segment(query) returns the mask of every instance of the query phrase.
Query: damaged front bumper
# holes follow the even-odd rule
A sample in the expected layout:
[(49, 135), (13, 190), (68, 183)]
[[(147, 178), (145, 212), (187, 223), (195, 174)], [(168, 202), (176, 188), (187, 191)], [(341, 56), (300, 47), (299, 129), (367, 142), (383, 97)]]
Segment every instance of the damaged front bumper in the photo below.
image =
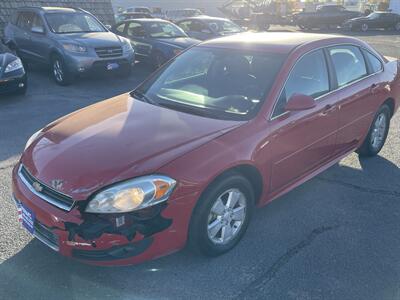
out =
[[(31, 191), (18, 175), (17, 166), (13, 172), (13, 196), (18, 208), (21, 221), (31, 223), (25, 226), (34, 236), (54, 250), (65, 256), (71, 257), (88, 263), (100, 265), (126, 265), (138, 263), (174, 252), (184, 247), (186, 243), (189, 221), (198, 193), (194, 192), (177, 198), (172, 197), (168, 202), (136, 212), (121, 214), (95, 214), (85, 213), (83, 207), (86, 201), (76, 201), (76, 205), (69, 211), (63, 210), (45, 201)], [(26, 221), (26, 215), (30, 216), (30, 220)]]

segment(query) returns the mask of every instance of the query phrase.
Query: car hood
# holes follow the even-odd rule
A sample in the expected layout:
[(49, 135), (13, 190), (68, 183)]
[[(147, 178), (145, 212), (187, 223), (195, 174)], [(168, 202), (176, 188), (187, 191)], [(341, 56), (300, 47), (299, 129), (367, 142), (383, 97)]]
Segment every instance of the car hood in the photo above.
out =
[(88, 107), (57, 120), (45, 128), (42, 133), (27, 149), (22, 157), (22, 162), (29, 172), (40, 181), (51, 186), (52, 180), (60, 180), (64, 183), (59, 191), (72, 197), (77, 200), (85, 200), (94, 192), (113, 183), (139, 176), (155, 172), (165, 164), (231, 130), (245, 122), (212, 119), (176, 111), (149, 104), (131, 98), (128, 93)]
[(89, 47), (107, 47), (120, 46), (122, 42), (121, 37), (111, 32), (94, 32), (90, 33), (73, 33), (63, 34), (63, 38), (74, 41)]
[(183, 49), (185, 49), (192, 46), (197, 44), (201, 42), (200, 41), (192, 38), (186, 37), (181, 37), (177, 38), (163, 38), (155, 39), (158, 43), (163, 45), (177, 47)]

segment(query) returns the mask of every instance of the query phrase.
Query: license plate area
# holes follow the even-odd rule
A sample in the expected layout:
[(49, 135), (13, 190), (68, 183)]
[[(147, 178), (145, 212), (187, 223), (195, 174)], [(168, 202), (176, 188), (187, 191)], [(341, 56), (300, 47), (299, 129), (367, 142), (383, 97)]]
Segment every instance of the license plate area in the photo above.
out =
[(106, 69), (110, 71), (113, 70), (117, 69), (119, 68), (119, 64), (114, 62), (111, 62), (106, 64)]
[(18, 200), (14, 199), (16, 203), (18, 211), (18, 215), (20, 223), (22, 224), (25, 229), (43, 243), (55, 251), (59, 251), (59, 240), (58, 235), (52, 232), (52, 230), (41, 223), (37, 220), (34, 212), (28, 207)]

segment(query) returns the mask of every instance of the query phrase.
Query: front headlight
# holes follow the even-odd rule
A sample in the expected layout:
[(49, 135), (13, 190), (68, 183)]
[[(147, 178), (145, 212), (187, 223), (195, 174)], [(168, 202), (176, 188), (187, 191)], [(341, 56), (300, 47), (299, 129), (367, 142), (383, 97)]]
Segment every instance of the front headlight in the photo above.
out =
[(28, 140), (25, 146), (24, 151), (31, 145), (34, 140), (36, 140), (36, 139), (40, 134), (42, 131), (42, 129), (38, 131), (33, 134)]
[(129, 52), (133, 51), (133, 48), (129, 40), (125, 40), (122, 46), (123, 52)]
[(162, 175), (151, 175), (129, 180), (115, 185), (107, 189), (96, 194), (86, 207), (86, 212), (91, 213), (123, 213), (130, 212), (158, 204), (167, 200), (171, 194), (176, 184), (175, 180)]
[(70, 52), (83, 53), (87, 52), (87, 48), (84, 46), (78, 44), (68, 43), (63, 43), (62, 45), (64, 49)]
[(23, 65), (21, 60), (18, 58), (8, 64), (6, 67), (4, 72), (7, 73), (21, 69), (23, 69)]

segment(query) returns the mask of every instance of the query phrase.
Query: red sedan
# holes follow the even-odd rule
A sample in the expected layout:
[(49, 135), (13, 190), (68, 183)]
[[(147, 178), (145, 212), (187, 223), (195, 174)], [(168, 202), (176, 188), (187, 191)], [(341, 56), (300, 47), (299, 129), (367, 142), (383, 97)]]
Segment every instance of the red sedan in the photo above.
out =
[(181, 249), (188, 243), (196, 250), (207, 255), (219, 255), (233, 248), (243, 236), (249, 223), (253, 209), (266, 204), (328, 168), (353, 151), (363, 156), (376, 156), (385, 143), (391, 118), (398, 108), (400, 100), (400, 66), (396, 60), (389, 61), (365, 43), (355, 38), (299, 33), (265, 33), (236, 35), (206, 42), (190, 49), (166, 64), (132, 92), (96, 104), (68, 115), (48, 125), (30, 138), (20, 161), (13, 171), (13, 195), (21, 215), (22, 225), (40, 240), (63, 255), (93, 264), (106, 265), (134, 264), (165, 255)]

